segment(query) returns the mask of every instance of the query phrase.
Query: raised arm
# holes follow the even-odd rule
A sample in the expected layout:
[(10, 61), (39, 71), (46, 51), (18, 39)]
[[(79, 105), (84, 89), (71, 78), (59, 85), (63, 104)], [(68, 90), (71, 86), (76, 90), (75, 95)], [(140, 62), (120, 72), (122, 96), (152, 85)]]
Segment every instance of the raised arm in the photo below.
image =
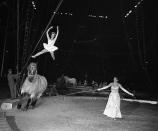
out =
[(57, 26), (57, 31), (56, 35), (54, 39), (55, 42), (59, 34), (59, 26)]
[(49, 34), (48, 34), (51, 28), (52, 30), (53, 26), (52, 26), (47, 30), (46, 34), (48, 41), (50, 39)]
[(121, 89), (123, 91), (128, 94), (132, 96), (133, 96), (135, 95), (131, 93), (124, 88), (123, 88), (121, 84), (119, 84), (119, 86)]
[(98, 91), (106, 89), (110, 87), (111, 87), (111, 82), (110, 84), (101, 88), (97, 89)]

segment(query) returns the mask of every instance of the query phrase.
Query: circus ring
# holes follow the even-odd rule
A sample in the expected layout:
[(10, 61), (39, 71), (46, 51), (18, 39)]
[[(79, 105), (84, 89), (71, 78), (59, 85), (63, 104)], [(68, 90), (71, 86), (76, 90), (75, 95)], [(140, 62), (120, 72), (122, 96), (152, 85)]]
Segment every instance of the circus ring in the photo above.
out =
[(107, 101), (107, 97), (87, 97), (81, 96), (83, 97), (77, 96), (52, 96), (50, 97), (44, 97), (40, 100), (35, 109), (26, 111), (27, 112), (20, 111), (15, 108), (11, 110), (6, 111), (6, 116), (15, 116), (15, 122), (20, 131), (117, 131), (121, 131), (125, 130), (130, 131), (143, 131), (148, 130), (152, 131), (157, 130), (158, 126), (158, 104), (152, 104), (136, 102), (132, 102), (123, 100), (121, 102), (121, 111), (124, 119), (113, 120), (103, 115), (102, 113), (105, 107)]

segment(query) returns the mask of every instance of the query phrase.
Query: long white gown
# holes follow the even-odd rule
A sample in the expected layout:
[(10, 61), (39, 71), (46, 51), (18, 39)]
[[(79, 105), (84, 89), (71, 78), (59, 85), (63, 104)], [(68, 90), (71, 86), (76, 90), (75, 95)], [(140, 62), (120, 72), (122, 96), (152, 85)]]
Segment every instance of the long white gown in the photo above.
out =
[(117, 86), (111, 86), (111, 92), (109, 96), (107, 104), (103, 113), (105, 115), (112, 118), (122, 118), (121, 112), (120, 109), (120, 96), (118, 90), (119, 92), (119, 87)]

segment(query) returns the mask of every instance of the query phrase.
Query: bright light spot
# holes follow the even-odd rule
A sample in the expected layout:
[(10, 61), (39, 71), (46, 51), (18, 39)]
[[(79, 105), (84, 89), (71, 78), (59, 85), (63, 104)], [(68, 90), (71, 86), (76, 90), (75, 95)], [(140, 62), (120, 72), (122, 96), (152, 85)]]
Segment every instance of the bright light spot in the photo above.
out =
[[(137, 6), (140, 5), (143, 0), (141, 0), (133, 7), (135, 8), (139, 7)], [(132, 14), (132, 10), (131, 10), (124, 16), (127, 17), (131, 12)]]
[(131, 11), (130, 9), (129, 14), (132, 13), (132, 9)]
[(36, 6), (34, 1), (32, 1), (32, 5), (35, 10), (36, 10)]

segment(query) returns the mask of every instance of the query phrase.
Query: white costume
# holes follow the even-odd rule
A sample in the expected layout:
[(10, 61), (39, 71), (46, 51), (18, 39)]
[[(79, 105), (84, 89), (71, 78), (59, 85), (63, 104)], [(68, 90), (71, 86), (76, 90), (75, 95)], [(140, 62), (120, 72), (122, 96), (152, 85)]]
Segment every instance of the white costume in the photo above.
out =
[(44, 48), (50, 52), (54, 52), (54, 51), (58, 50), (58, 47), (54, 46), (55, 42), (54, 40), (48, 40), (48, 45), (47, 43), (43, 43)]
[(120, 96), (118, 92), (119, 88), (120, 87), (115, 86), (117, 87), (111, 86), (111, 93), (110, 93), (106, 107), (103, 113), (103, 114), (109, 116), (107, 117), (116, 118), (122, 118), (121, 112), (120, 109)]
[(113, 82), (106, 86), (96, 90), (99, 90), (97, 91), (101, 90), (106, 89), (110, 87), (111, 87), (111, 93), (109, 95), (108, 101), (104, 111), (103, 114), (107, 116), (115, 119), (116, 118), (122, 118), (121, 112), (120, 109), (120, 101), (119, 88), (128, 94), (132, 96), (133, 96), (133, 94), (129, 92), (120, 85), (122, 84), (117, 83), (117, 79), (118, 78), (114, 77), (114, 82)]
[(48, 45), (47, 43), (43, 43), (43, 45), (44, 49), (31, 57), (34, 58), (44, 53), (49, 52), (54, 60), (55, 60), (54, 51), (58, 50), (58, 47), (54, 46), (55, 43), (59, 33), (59, 30), (57, 26), (57, 35), (56, 33), (55, 38), (50, 38), (48, 33), (51, 28), (52, 28), (54, 27), (50, 27), (47, 31), (46, 33), (48, 41)]

